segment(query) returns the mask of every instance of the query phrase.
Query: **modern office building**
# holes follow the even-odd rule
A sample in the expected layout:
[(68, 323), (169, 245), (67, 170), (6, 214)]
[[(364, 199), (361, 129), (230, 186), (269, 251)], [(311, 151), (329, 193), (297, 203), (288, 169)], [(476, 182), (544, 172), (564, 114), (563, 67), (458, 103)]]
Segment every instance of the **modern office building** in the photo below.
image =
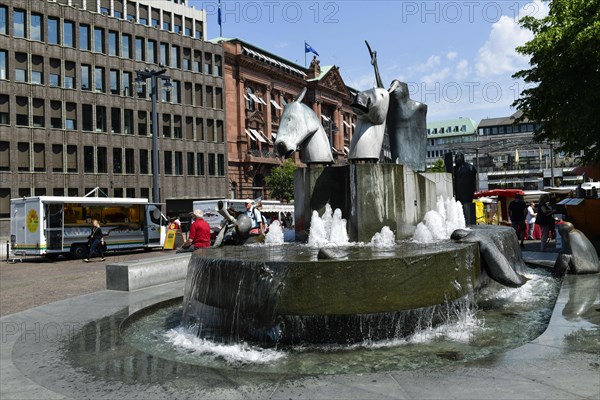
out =
[[(355, 116), (350, 107), (354, 92), (344, 84), (338, 66), (321, 66), (315, 57), (308, 68), (301, 66), (240, 39), (217, 38), (211, 41), (223, 44), (225, 62), (224, 71), (227, 117), (226, 124), (228, 152), (228, 177), (231, 198), (269, 198), (268, 189), (265, 185), (265, 177), (269, 175), (272, 168), (282, 163), (275, 155), (274, 145), (284, 105), (298, 96), (304, 87), (308, 88), (303, 102), (313, 109), (319, 118), (330, 139), (331, 148), (336, 163), (347, 163), (347, 154), (355, 123)], [(300, 165), (297, 152), (294, 159)]]
[(10, 198), (35, 195), (83, 195), (98, 186), (108, 196), (153, 198), (152, 79), (138, 79), (137, 71), (160, 74), (157, 80), (156, 131), (158, 136), (160, 201), (168, 203), (186, 199), (213, 198), (227, 194), (223, 61), (222, 47), (206, 41), (205, 12), (185, 6), (183, 1), (141, 0), (99, 0), (17, 1), (10, 0), (0, 3), (0, 234), (6, 234)]
[(462, 118), (429, 122), (427, 124), (427, 147), (426, 162), (428, 167), (432, 167), (439, 159), (444, 160), (444, 155), (448, 152), (458, 153), (462, 151), (465, 155), (465, 160), (472, 163), (475, 156), (475, 144), (477, 132), (477, 127), (476, 123), (472, 118)]

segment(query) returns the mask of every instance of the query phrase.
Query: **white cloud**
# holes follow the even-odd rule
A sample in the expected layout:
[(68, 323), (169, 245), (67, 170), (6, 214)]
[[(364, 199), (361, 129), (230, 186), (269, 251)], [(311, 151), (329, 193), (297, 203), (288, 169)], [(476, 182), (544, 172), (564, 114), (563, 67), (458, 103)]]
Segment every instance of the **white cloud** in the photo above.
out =
[(453, 77), (458, 80), (463, 80), (467, 78), (470, 74), (471, 72), (471, 68), (468, 61), (466, 59), (462, 59), (457, 63)]
[(479, 78), (492, 78), (501, 75), (511, 74), (527, 66), (528, 61), (528, 57), (518, 54), (515, 50), (515, 48), (524, 44), (533, 38), (533, 33), (520, 27), (518, 19), (526, 15), (532, 15), (539, 18), (547, 15), (548, 11), (547, 5), (538, 0), (527, 4), (519, 10), (519, 17), (515, 19), (507, 16), (501, 16), (499, 20), (493, 24), (488, 38), (484, 45), (479, 49), (476, 59), (475, 68), (477, 74)]
[(425, 85), (432, 86), (443, 81), (450, 76), (452, 70), (448, 67), (443, 68), (443, 69), (435, 71), (430, 74), (426, 75), (421, 78), (421, 80)]
[(449, 52), (446, 54), (446, 58), (450, 61), (453, 61), (458, 55), (458, 53), (456, 52)]

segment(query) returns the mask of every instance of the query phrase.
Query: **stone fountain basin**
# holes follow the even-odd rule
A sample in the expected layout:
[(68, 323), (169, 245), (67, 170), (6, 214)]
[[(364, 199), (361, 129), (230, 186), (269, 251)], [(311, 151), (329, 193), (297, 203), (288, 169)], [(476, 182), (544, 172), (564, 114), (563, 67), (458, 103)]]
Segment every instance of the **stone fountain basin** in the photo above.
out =
[(352, 246), (334, 249), (343, 259), (317, 260), (318, 251), (303, 245), (226, 247), (196, 251), (190, 260), (184, 297), (184, 321), (205, 305), (232, 311), (237, 315), (249, 316), (265, 322), (273, 321), (276, 316), (325, 316), (387, 313), (421, 308), (453, 301), (466, 295), (481, 284), (485, 277), (481, 268), (478, 245), (474, 243), (455, 243), (450, 241), (426, 245), (406, 241), (390, 249)]

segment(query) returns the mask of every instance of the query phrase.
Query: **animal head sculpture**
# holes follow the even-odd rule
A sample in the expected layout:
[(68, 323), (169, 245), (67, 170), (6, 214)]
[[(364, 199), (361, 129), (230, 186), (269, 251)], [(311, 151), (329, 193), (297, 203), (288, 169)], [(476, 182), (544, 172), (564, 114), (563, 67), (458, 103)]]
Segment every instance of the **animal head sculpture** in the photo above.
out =
[(280, 121), (279, 129), (275, 143), (275, 148), (279, 156), (283, 158), (288, 158), (300, 147), (302, 154), (301, 160), (306, 163), (330, 163), (334, 160), (331, 154), (330, 145), (327, 136), (319, 120), (314, 111), (302, 102), (307, 90), (305, 87), (294, 101), (285, 105)]

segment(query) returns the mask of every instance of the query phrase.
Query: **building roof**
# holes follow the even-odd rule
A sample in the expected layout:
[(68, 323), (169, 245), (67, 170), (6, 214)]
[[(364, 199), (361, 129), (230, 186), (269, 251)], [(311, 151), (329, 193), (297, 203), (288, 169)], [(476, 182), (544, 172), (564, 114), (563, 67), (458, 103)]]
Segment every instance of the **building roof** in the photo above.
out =
[[(522, 117), (523, 113), (520, 109), (508, 117), (488, 118), (481, 120), (478, 126), (480, 128), (490, 127), (495, 126), (504, 126), (511, 125), (515, 124), (516, 120)], [(523, 118), (522, 122), (529, 122), (528, 118)]]
[(320, 72), (319, 76), (315, 78), (309, 79), (306, 81), (318, 81), (325, 77), (328, 72), (333, 68), (334, 68), (334, 65), (330, 65), (326, 66), (320, 67)]
[(234, 38), (217, 37), (207, 41), (216, 44), (223, 42), (237, 42), (241, 44), (243, 53), (260, 61), (302, 76), (306, 78), (306, 68), (270, 52), (238, 38)]
[[(427, 123), (427, 129), (429, 130), (428, 137), (429, 138), (459, 136), (475, 134), (477, 130), (476, 122), (470, 118), (465, 118), (459, 117), (461, 118), (436, 121)], [(444, 128), (444, 133), (432, 133), (435, 129), (439, 132), (440, 128)], [(451, 131), (447, 132), (447, 127), (451, 127)]]

